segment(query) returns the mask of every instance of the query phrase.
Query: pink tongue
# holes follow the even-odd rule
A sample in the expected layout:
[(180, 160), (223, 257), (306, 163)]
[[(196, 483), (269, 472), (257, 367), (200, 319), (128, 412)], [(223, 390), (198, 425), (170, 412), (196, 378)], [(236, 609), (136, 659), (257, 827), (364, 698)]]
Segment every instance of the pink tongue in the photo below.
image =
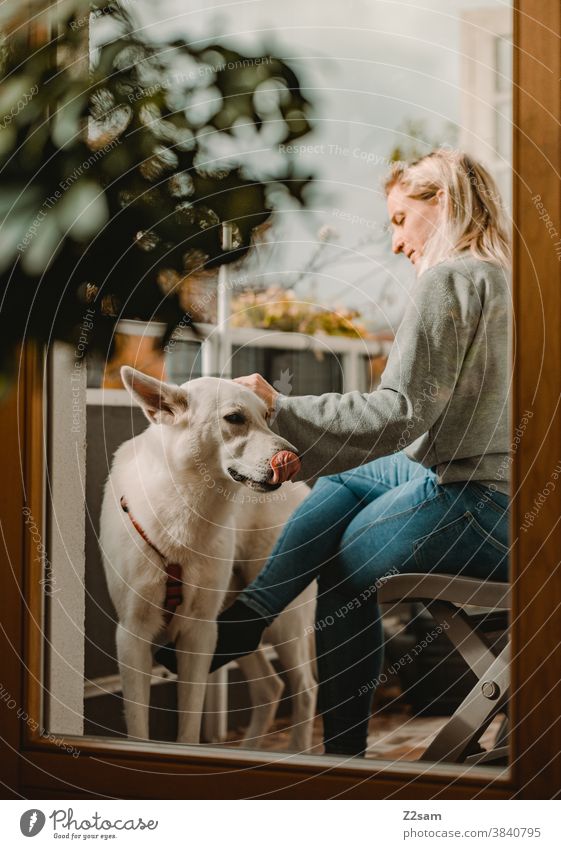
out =
[(274, 455), (270, 462), (273, 470), (273, 483), (282, 483), (287, 481), (299, 472), (301, 465), (299, 458), (295, 453), (287, 450), (283, 450)]

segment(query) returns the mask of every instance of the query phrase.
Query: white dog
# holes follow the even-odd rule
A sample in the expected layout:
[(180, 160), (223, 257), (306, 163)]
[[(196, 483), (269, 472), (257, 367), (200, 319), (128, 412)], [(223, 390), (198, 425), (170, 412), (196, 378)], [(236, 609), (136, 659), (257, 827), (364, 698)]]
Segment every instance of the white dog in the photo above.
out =
[[(175, 642), (178, 662), (178, 742), (199, 743), (206, 684), (217, 637), (216, 619), (229, 593), (238, 592), (259, 573), (288, 517), (310, 491), (304, 483), (272, 483), (278, 477), (270, 461), (281, 452), (296, 452), (294, 447), (269, 430), (266, 406), (252, 391), (233, 381), (210, 377), (194, 379), (180, 386), (168, 385), (126, 366), (120, 371), (124, 384), (152, 425), (117, 449), (104, 494), (100, 525), (100, 544), (110, 595), (118, 616), (116, 640), (128, 736), (147, 740), (153, 642)], [(264, 636), (273, 643), (290, 682), (293, 706), (291, 748), (301, 752), (309, 749), (316, 700), (310, 638), (315, 588), (310, 587), (276, 619)], [(237, 662), (249, 682), (253, 711), (246, 737), (247, 745), (258, 746), (274, 715), (283, 686), (261, 649)]]

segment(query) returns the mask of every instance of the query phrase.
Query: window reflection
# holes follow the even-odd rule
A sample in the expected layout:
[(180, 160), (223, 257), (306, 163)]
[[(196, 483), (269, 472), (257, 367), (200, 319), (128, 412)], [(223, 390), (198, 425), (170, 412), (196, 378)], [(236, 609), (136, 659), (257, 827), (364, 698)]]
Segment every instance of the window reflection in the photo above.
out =
[[(321, 345), (295, 343), (303, 334), (289, 332), (285, 342), (263, 343), (269, 327), (254, 326), (259, 345), (232, 334), (227, 340), (227, 377), (260, 372), (270, 383), (289, 375), (292, 395), (373, 390), (380, 380), (391, 343), (414, 282), (409, 266), (390, 252), (384, 199), (378, 185), (392, 158), (422, 155), (437, 143), (461, 147), (488, 165), (509, 205), (512, 141), (510, 10), (500, 3), (465, 2), (435, 3), (404, 16), (398, 4), (354, 3), (342, 10), (310, 3), (293, 7), (298, 26), (286, 26), (287, 7), (267, 2), (216, 12), (215, 4), (185, 20), (185, 31), (212, 40), (218, 31), (252, 46), (265, 19), (283, 53), (317, 94), (317, 121), (310, 136), (288, 153), (296, 161), (317, 171), (319, 184), (307, 211), (281, 215), (265, 263), (252, 258), (247, 288), (261, 292), (287, 281), (302, 301), (316, 309), (357, 309), (364, 337), (349, 345), (324, 333)], [(115, 450), (126, 440), (145, 431), (148, 421), (123, 390), (109, 385), (107, 363), (90, 361), (79, 391), (87, 422), (84, 439), (58, 443), (71, 399), (64, 395), (71, 367), (62, 354), (53, 361), (50, 428), (54, 436), (51, 477), (51, 554), (60, 575), (65, 574), (64, 592), (47, 606), (50, 730), (108, 737), (126, 734), (115, 644), (115, 611), (111, 603), (99, 553), (99, 519), (103, 488)], [(376, 690), (367, 757), (416, 761), (472, 688), (475, 674), (450, 644), (434, 618), (418, 600), (388, 603), (382, 612), (388, 653)], [(239, 665), (235, 662), (215, 676), (205, 702), (202, 741), (238, 748), (251, 720), (252, 688)], [(273, 680), (269, 730), (252, 745), (267, 752), (289, 747), (295, 700), (290, 673), (271, 644), (264, 644), (264, 658)], [(177, 687), (174, 674), (155, 660), (151, 672), (150, 737), (172, 742), (177, 736)], [(184, 333), (158, 364), (161, 375), (175, 384), (216, 372), (208, 344)], [(502, 651), (508, 624), (506, 607), (490, 615), (488, 607), (471, 604), (469, 614), (479, 617), (484, 641)], [(493, 716), (470, 754), (505, 742), (505, 708)], [(146, 3), (139, 10), (154, 32), (163, 37), (167, 26), (155, 19), (169, 17)], [(321, 752), (321, 722), (314, 723), (313, 752)], [(303, 273), (320, 249), (322, 258), (312, 272)], [(349, 24), (349, 16), (362, 20), (361, 31)]]

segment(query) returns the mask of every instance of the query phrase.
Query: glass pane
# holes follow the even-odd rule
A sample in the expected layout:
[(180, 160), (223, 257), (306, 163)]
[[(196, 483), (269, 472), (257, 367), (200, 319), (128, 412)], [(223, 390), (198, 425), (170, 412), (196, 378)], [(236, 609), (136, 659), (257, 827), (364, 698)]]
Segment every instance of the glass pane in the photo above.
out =
[(296, 351), (268, 348), (242, 348), (234, 349), (232, 356), (232, 377), (259, 372), (272, 384), (276, 381), (284, 378), (289, 385), (291, 394), (297, 395), (314, 394), (318, 395), (327, 392), (342, 392), (342, 366), (335, 355), (320, 352)]
[(510, 95), (512, 79), (512, 36), (501, 36), (495, 37), (495, 48), (496, 90), (509, 96)]
[[(389, 511), (402, 483), (371, 476), (370, 452), (383, 436), (387, 404), (371, 427), (361, 414), (360, 395), (379, 388), (395, 334), (416, 291), (417, 270), (404, 249), (393, 252), (383, 180), (394, 162), (411, 162), (435, 149), (462, 150), (489, 169), (509, 209), (512, 144), (510, 5), (500, 2), (427, 0), (423, 5), (358, 0), (342, 5), (290, 0), (228, 5), (212, 0), (194, 14), (183, 2), (138, 0), (133, 6), (143, 37), (160, 46), (184, 37), (192, 48), (189, 62), (175, 44), (159, 77), (122, 96), (147, 100), (144, 120), (153, 115), (153, 97), (165, 96), (170, 115), (157, 118), (164, 148), (174, 132), (172, 116), (188, 116), (192, 134), (181, 141), (187, 153), (197, 133), (204, 137), (204, 151), (166, 187), (183, 198), (173, 212), (187, 228), (179, 270), (164, 265), (177, 245), (167, 244), (155, 261), (159, 289), (143, 312), (132, 295), (138, 280), (130, 270), (131, 309), (123, 309), (106, 350), (76, 370), (76, 351), (60, 346), (50, 353), (49, 411), (52, 445), (47, 493), (50, 560), (59, 592), (46, 598), (46, 708), (49, 730), (105, 737), (125, 736), (264, 751), (324, 752), (348, 755), (357, 738), (337, 750), (339, 713), (316, 709), (316, 672), (324, 698), (368, 706), (366, 759), (410, 763), (452, 740), (454, 746), (430, 759), (458, 764), (485, 754), (486, 765), (505, 765), (507, 667), (493, 671), (500, 694), (482, 720), (454, 715), (508, 641), (508, 618), (499, 590), (507, 588), (508, 543), (502, 536), (506, 512), (509, 443), (504, 439), (505, 468), (492, 480), (475, 477), (471, 505), (452, 499), (447, 519), (419, 510), (410, 552), (402, 557), (407, 528), (380, 521), (380, 503)], [(264, 568), (280, 570), (263, 595), (251, 595), (255, 614), (283, 602), (259, 649), (207, 675), (216, 640), (206, 628)], [(288, 397), (354, 393), (352, 408), (333, 406), (333, 425), (314, 423), (315, 404), (298, 410), (294, 439), (265, 426), (264, 409), (245, 408), (243, 388), (224, 379), (259, 374)], [(415, 594), (389, 592), (405, 561), (415, 576), (448, 576), (449, 604), (461, 606), (471, 638), (451, 625), (453, 607), (423, 605)], [(222, 251), (220, 222), (264, 217), (269, 202), (276, 213), (255, 233), (248, 255), (219, 270), (205, 250)], [(228, 215), (215, 216), (208, 172), (234, 163), (247, 180), (266, 183), (257, 214), (248, 195), (230, 193)], [(302, 453), (303, 479), (274, 488), (272, 473), (285, 439)], [(169, 150), (145, 150), (139, 139), (135, 153), (158, 184), (174, 159)], [(449, 555), (459, 540), (478, 555), (467, 573), (473, 593), (465, 595)], [(178, 320), (179, 331), (165, 337), (166, 307), (175, 298), (175, 311), (199, 312), (200, 338)], [(302, 177), (314, 174), (301, 205), (278, 185), (286, 162)], [(350, 546), (360, 541), (352, 574), (337, 593), (329, 582)], [(236, 115), (259, 67), (264, 79), (250, 99), (258, 124)], [(285, 65), (296, 75), (302, 100), (297, 110), (281, 77)], [(166, 385), (138, 381), (124, 390), (122, 366), (131, 366)], [(95, 63), (108, 15), (91, 20), (92, 59)], [(406, 419), (400, 440), (384, 456), (390, 459), (415, 444)], [(366, 637), (360, 666), (342, 650), (358, 635)], [(473, 458), (463, 434), (451, 454), (469, 470)], [(304, 98), (314, 108), (311, 129), (300, 135)], [(314, 458), (326, 438), (328, 472), (318, 474)], [(140, 250), (151, 251), (158, 238), (138, 226)], [(183, 679), (192, 674), (198, 688), (177, 688), (177, 657)], [(196, 237), (189, 231), (197, 203), (205, 209)], [(439, 475), (436, 453), (432, 465), (417, 460), (418, 473)], [(316, 513), (295, 525), (295, 515), (314, 502)], [(408, 411), (413, 419), (430, 403), (429, 393)], [(480, 723), (462, 746), (460, 729), (472, 721)], [(276, 546), (298, 531), (292, 550), (278, 552)], [(183, 662), (186, 656), (206, 658), (196, 669)], [(434, 583), (426, 591), (433, 600), (443, 587)], [(466, 482), (460, 471), (447, 492)], [(397, 377), (388, 390), (400, 401)], [(437, 429), (428, 414), (426, 435)], [(375, 572), (384, 556), (388, 573)], [(476, 674), (468, 665), (479, 653)]]
[(201, 347), (199, 343), (177, 340), (173, 340), (173, 344), (168, 344), (167, 357), (167, 372), (171, 381), (178, 384), (182, 384), (188, 380), (202, 376)]
[(497, 152), (507, 161), (510, 161), (512, 154), (512, 107), (510, 102), (497, 104), (496, 121), (496, 140), (495, 144)]

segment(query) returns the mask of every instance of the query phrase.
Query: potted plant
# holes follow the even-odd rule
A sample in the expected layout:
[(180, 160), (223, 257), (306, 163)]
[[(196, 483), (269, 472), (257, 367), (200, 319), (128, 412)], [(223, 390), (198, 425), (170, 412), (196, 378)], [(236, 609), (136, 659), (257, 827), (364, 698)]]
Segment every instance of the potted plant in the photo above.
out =
[[(15, 345), (30, 337), (44, 344), (54, 339), (77, 343), (86, 309), (94, 311), (86, 346), (104, 356), (110, 351), (116, 325), (123, 318), (164, 323), (163, 344), (178, 322), (187, 320), (175, 287), (168, 281), (212, 270), (240, 258), (249, 248), (253, 231), (271, 216), (275, 193), (282, 192), (302, 202), (310, 176), (297, 174), (279, 151), (270, 159), (276, 163), (269, 172), (249, 170), (237, 129), (240, 123), (251, 127), (257, 141), (267, 119), (274, 117), (280, 146), (308, 132), (310, 106), (293, 71), (281, 60), (270, 55), (246, 56), (218, 44), (196, 47), (180, 39), (166, 45), (149, 43), (117, 0), (99, 7), (95, 16), (108, 19), (113, 28), (95, 48), (91, 63), (85, 30), (91, 4), (85, 0), (68, 0), (46, 10), (46, 0), (30, 0), (35, 21), (41, 8), (55, 26), (55, 36), (33, 51), (17, 37), (21, 21), (3, 11), (0, 24), (6, 36), (1, 56), (4, 83), (0, 103), (0, 165), (4, 185), (1, 197), (0, 266), (3, 329), (0, 346), (3, 373), (9, 370)], [(224, 249), (220, 237), (224, 221), (233, 227), (232, 248)], [(227, 157), (217, 157), (218, 143), (229, 146)], [(203, 115), (201, 101), (213, 104)]]

